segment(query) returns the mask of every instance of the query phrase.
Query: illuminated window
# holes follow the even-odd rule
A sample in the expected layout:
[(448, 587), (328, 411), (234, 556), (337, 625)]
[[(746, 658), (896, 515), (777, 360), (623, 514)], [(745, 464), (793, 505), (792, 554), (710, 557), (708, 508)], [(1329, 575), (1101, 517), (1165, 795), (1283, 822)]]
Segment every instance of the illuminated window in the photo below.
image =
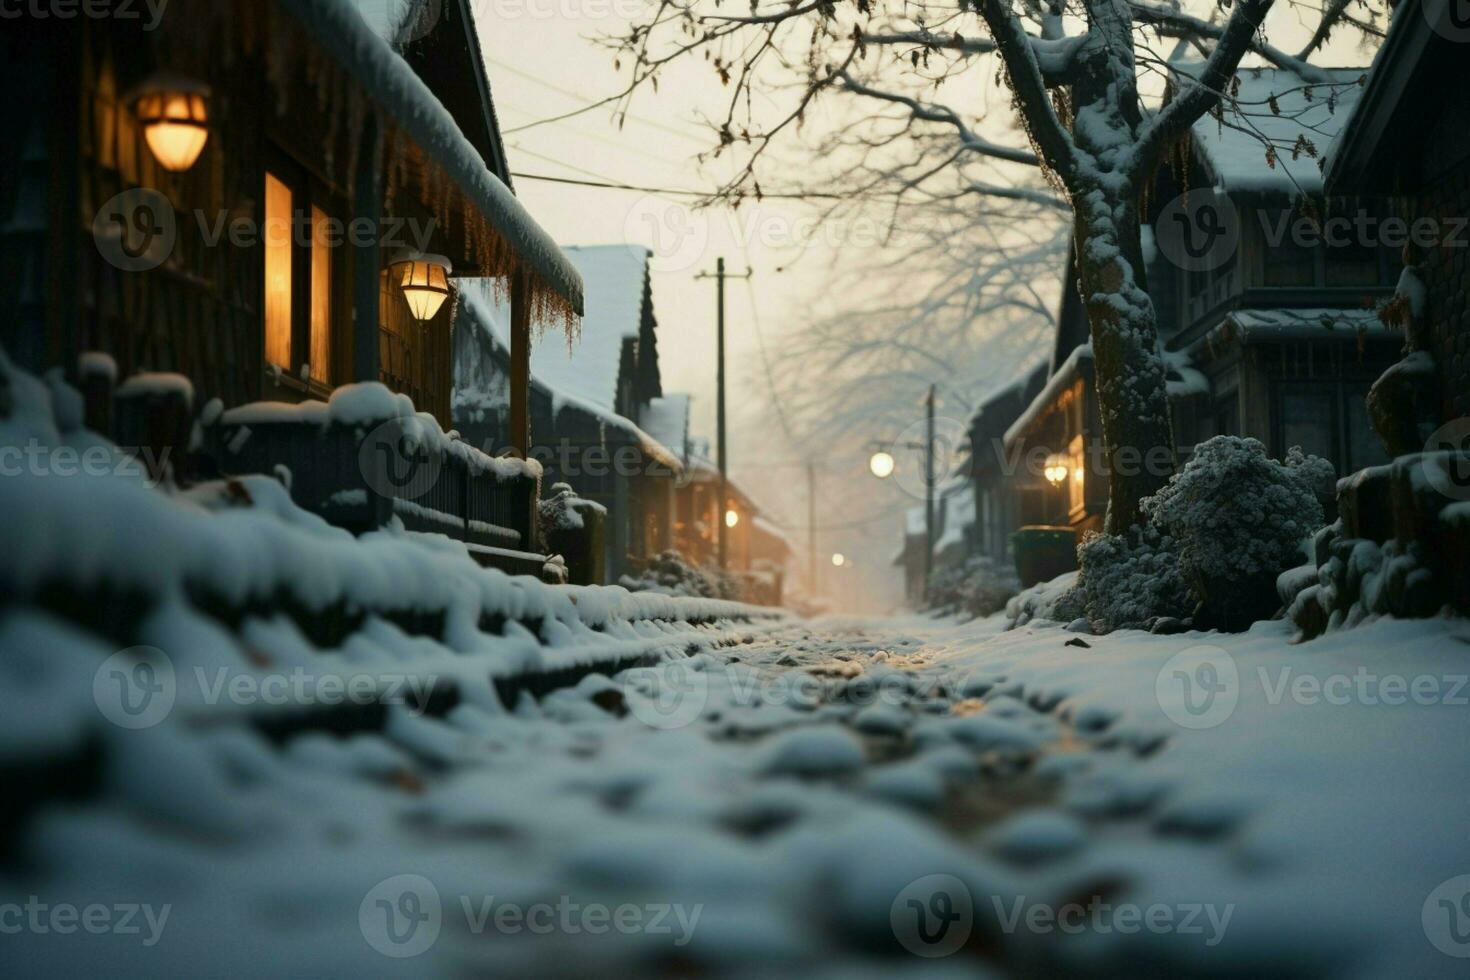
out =
[(1069, 446), (1068, 465), (1067, 491), (1070, 512), (1075, 515), (1085, 510), (1086, 500), (1084, 438), (1079, 434), (1073, 438)]
[(327, 235), (328, 217), (319, 207), (312, 207), (311, 269), (310, 364), (310, 378), (325, 384), (330, 382), (331, 339), (331, 254)]
[(288, 370), (292, 367), (292, 249), (291, 234), (293, 197), (290, 188), (273, 174), (266, 173), (264, 242), (265, 253), (265, 356), (269, 363)]

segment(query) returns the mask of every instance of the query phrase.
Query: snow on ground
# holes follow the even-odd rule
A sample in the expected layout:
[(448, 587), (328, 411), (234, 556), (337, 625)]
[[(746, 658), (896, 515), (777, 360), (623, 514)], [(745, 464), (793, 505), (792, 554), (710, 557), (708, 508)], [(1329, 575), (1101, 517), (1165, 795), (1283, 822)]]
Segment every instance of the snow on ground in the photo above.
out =
[[(108, 732), (112, 780), (102, 800), (52, 804), (32, 822), (0, 884), (3, 902), (141, 903), (167, 917), (151, 946), (145, 918), (139, 935), (63, 935), (26, 930), (0, 943), (0, 968), (8, 975), (67, 974), (100, 965), (119, 977), (169, 972), (341, 976), (504, 974), (612, 976), (685, 972), (724, 975), (1085, 972), (1095, 975), (1459, 976), (1468, 951), (1448, 925), (1465, 890), (1435, 889), (1470, 870), (1465, 770), (1470, 759), (1465, 657), (1470, 629), (1463, 621), (1378, 622), (1320, 643), (1288, 646), (1288, 627), (1268, 622), (1241, 636), (1120, 634), (1088, 638), (1045, 626), (1003, 632), (1000, 618), (967, 625), (923, 620), (789, 622), (609, 678), (598, 675), (501, 709), (485, 698), (434, 719), (400, 709), (382, 732), (342, 738), (313, 732), (277, 745), (242, 728)], [(5, 645), (17, 649), (36, 622), (12, 615)]]
[(1381, 620), (1293, 647), (1287, 623), (1262, 623), (1243, 635), (1080, 634), (1037, 621), (1007, 632), (1005, 615), (967, 624), (931, 619), (802, 621), (724, 602), (629, 593), (619, 588), (555, 588), (476, 567), (455, 541), (390, 529), (356, 539), (295, 508), (283, 486), (261, 476), (177, 493), (153, 486), (80, 427), (74, 391), (13, 372), (0, 360), (6, 405), (0, 447), (26, 447), (25, 465), (0, 477), (0, 510), (12, 516), (0, 569), (0, 976), (301, 976), (984, 975), (1414, 977), (1461, 975), (1470, 952), (1470, 721), (1465, 620)]

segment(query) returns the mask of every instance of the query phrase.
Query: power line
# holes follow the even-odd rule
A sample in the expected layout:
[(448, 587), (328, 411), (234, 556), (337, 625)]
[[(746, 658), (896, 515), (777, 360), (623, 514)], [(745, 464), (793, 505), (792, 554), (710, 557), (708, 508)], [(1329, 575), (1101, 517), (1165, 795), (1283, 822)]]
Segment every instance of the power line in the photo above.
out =
[[(579, 179), (521, 172), (512, 172), (512, 176), (518, 179), (534, 180), (588, 187), (630, 191), (652, 194), (682, 196), (705, 199), (718, 196), (719, 191), (650, 187), (617, 182), (601, 178), (595, 179)], [(837, 199), (845, 196), (833, 193), (806, 192), (802, 193), (764, 193), (760, 198), (767, 199), (807, 200), (812, 199)], [(520, 147), (512, 147), (517, 151), (584, 173), (590, 172), (539, 153)]]
[[(505, 135), (538, 126), (566, 121), (571, 118), (614, 101), (622, 96), (613, 96), (598, 100), (590, 100), (586, 95), (555, 85), (527, 71), (494, 59), (489, 59), (491, 64), (549, 90), (584, 103), (582, 107), (569, 112), (538, 120), (505, 130)], [(625, 112), (626, 118), (702, 145), (707, 145), (708, 141), (691, 133), (653, 119)]]

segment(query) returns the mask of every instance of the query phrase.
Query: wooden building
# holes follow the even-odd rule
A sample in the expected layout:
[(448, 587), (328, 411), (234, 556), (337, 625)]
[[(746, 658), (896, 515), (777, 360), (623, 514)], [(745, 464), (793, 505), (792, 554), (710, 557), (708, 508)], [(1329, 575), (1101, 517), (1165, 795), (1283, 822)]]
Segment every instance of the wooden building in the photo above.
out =
[[(531, 357), (532, 458), (541, 465), (547, 484), (563, 482), (607, 510), (604, 580), (614, 582), (653, 555), (676, 545), (676, 487), (683, 478), (688, 396), (663, 394), (647, 250), (638, 246), (567, 247), (565, 251), (585, 281), (586, 313), (575, 338), (551, 332), (538, 340)], [(461, 307), (467, 328), (455, 352), (454, 425), (468, 442), (495, 455), (509, 446), (509, 312), (507, 305), (484, 291), (466, 291)]]
[[(23, 366), (38, 372), (57, 366), (88, 395), (89, 421), (120, 438), (128, 376), (167, 374), (183, 397), (184, 433), (197, 421), (210, 426), (247, 404), (325, 402), (352, 383), (380, 383), (449, 430), (455, 282), (485, 278), (513, 299), (517, 324), (528, 333), (532, 321), (571, 327), (582, 308), (582, 282), (575, 268), (522, 208), (512, 192), (468, 0), (429, 5), (435, 18), (402, 32), (397, 50), (346, 0), (173, 0), (154, 30), (124, 18), (31, 19), (11, 24), (1, 36), (0, 76), (28, 97), (7, 100), (1, 113), (13, 138), (0, 147), (0, 165), (12, 176), (0, 194), (0, 342)], [(515, 528), (493, 528), (488, 500), (513, 492), (534, 510), (535, 483), (498, 490), (475, 483), (507, 470), (444, 442), (463, 474), (412, 501), (397, 491), (337, 518), (349, 527), (430, 513), (426, 528), (450, 527), (470, 541), (476, 528), (491, 528), (482, 542), (534, 550), (534, 525), (518, 502)], [(325, 411), (293, 416), (254, 409), (251, 449), (235, 456), (206, 435), (213, 459), (191, 464), (228, 473), (280, 463), (294, 469), (293, 493), (311, 510), (359, 490), (364, 474), (343, 474), (361, 431), (326, 453), (301, 440), (305, 419), (334, 419)], [(114, 420), (108, 386), (82, 373), (85, 364), (123, 381)], [(158, 405), (134, 429), (156, 432)]]
[[(1400, 341), (1375, 312), (1390, 297), (1400, 269), (1393, 250), (1284, 232), (1305, 213), (1301, 202), (1306, 194), (1319, 217), (1355, 213), (1360, 201), (1324, 197), (1319, 160), (1279, 150), (1271, 162), (1259, 140), (1205, 117), (1176, 156), (1161, 167), (1150, 193), (1144, 247), (1147, 281), (1157, 312), (1172, 411), (1176, 456), (1182, 464), (1197, 443), (1220, 433), (1255, 437), (1279, 457), (1292, 445), (1331, 460), (1343, 474), (1385, 458), (1367, 422), (1364, 398), (1373, 380), (1392, 361)], [(1100, 530), (1107, 503), (1106, 474), (1087, 323), (1070, 256), (1050, 366), (1044, 387), (1003, 437), (1007, 453), (1044, 462), (1042, 507), (1026, 521), (1083, 530)], [(1275, 100), (1282, 113), (1253, 121), (1278, 146), (1292, 147), (1305, 137), (1325, 147), (1341, 127), (1356, 100), (1361, 69), (1330, 69), (1339, 84), (1316, 93), (1289, 71), (1243, 68), (1237, 98), (1254, 107)], [(1165, 240), (1174, 205), (1185, 194), (1211, 193), (1225, 221), (1235, 232), (1229, 256), (1206, 269), (1179, 261)], [(1135, 447), (1134, 465), (1146, 465), (1151, 447)], [(1198, 71), (1198, 65), (1175, 64), (1177, 72)]]

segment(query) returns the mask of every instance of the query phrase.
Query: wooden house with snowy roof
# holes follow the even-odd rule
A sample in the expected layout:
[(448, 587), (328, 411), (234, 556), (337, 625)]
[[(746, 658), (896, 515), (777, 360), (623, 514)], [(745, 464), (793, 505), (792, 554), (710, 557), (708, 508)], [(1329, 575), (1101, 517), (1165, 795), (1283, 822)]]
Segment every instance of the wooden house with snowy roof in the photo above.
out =
[[(174, 476), (274, 471), (289, 481), (298, 503), (355, 530), (397, 519), (412, 529), (442, 531), (477, 547), (527, 556), (518, 567), (534, 571), (536, 468), (497, 462), (457, 441), (450, 430), (450, 352), (459, 281), (486, 279), (510, 299), (517, 334), (529, 336), (532, 321), (571, 328), (582, 309), (582, 277), (513, 195), (468, 0), (401, 5), (406, 15), (384, 20), (369, 0), (173, 0), (155, 18), (35, 18), (11, 23), (0, 37), (0, 71), (25, 98), (6, 100), (0, 163), (12, 177), (0, 193), (0, 343), (23, 366), (38, 372), (56, 367), (86, 394), (88, 422), (125, 445), (162, 442), (176, 449)], [(363, 449), (384, 424), (403, 436)], [(520, 384), (512, 407), (525, 419), (527, 387)]]
[[(585, 283), (585, 315), (575, 338), (549, 334), (539, 339), (531, 354), (532, 457), (541, 465), (548, 483), (564, 482), (608, 510), (605, 580), (613, 581), (656, 553), (674, 546), (676, 486), (684, 473), (688, 433), (688, 397), (663, 394), (647, 250), (637, 245), (566, 247), (565, 252)], [(455, 350), (454, 423), (467, 442), (492, 452), (501, 452), (507, 444), (509, 311), (489, 293), (467, 291), (462, 306), (466, 329)]]
[[(1357, 231), (1357, 221), (1374, 227), (1386, 214), (1370, 202), (1323, 196), (1322, 156), (1344, 124), (1361, 92), (1362, 69), (1319, 69), (1310, 82), (1282, 69), (1245, 68), (1232, 92), (1245, 117), (1205, 117), (1160, 168), (1147, 195), (1143, 247), (1148, 288), (1155, 305), (1173, 415), (1174, 449), (1181, 464), (1196, 444), (1219, 433), (1255, 437), (1278, 457), (1293, 445), (1331, 460), (1342, 474), (1384, 458), (1368, 423), (1363, 399), (1374, 378), (1391, 362), (1401, 340), (1377, 316), (1399, 274), (1398, 249)], [(1108, 497), (1101, 422), (1093, 386), (1089, 329), (1069, 257), (1046, 384), (1003, 437), (1007, 453), (1025, 462), (1017, 478), (1044, 489), (1031, 523), (1100, 531)], [(1149, 447), (1136, 447), (1129, 465), (1148, 465)], [(1198, 71), (1198, 64), (1174, 62), (1180, 75)]]

